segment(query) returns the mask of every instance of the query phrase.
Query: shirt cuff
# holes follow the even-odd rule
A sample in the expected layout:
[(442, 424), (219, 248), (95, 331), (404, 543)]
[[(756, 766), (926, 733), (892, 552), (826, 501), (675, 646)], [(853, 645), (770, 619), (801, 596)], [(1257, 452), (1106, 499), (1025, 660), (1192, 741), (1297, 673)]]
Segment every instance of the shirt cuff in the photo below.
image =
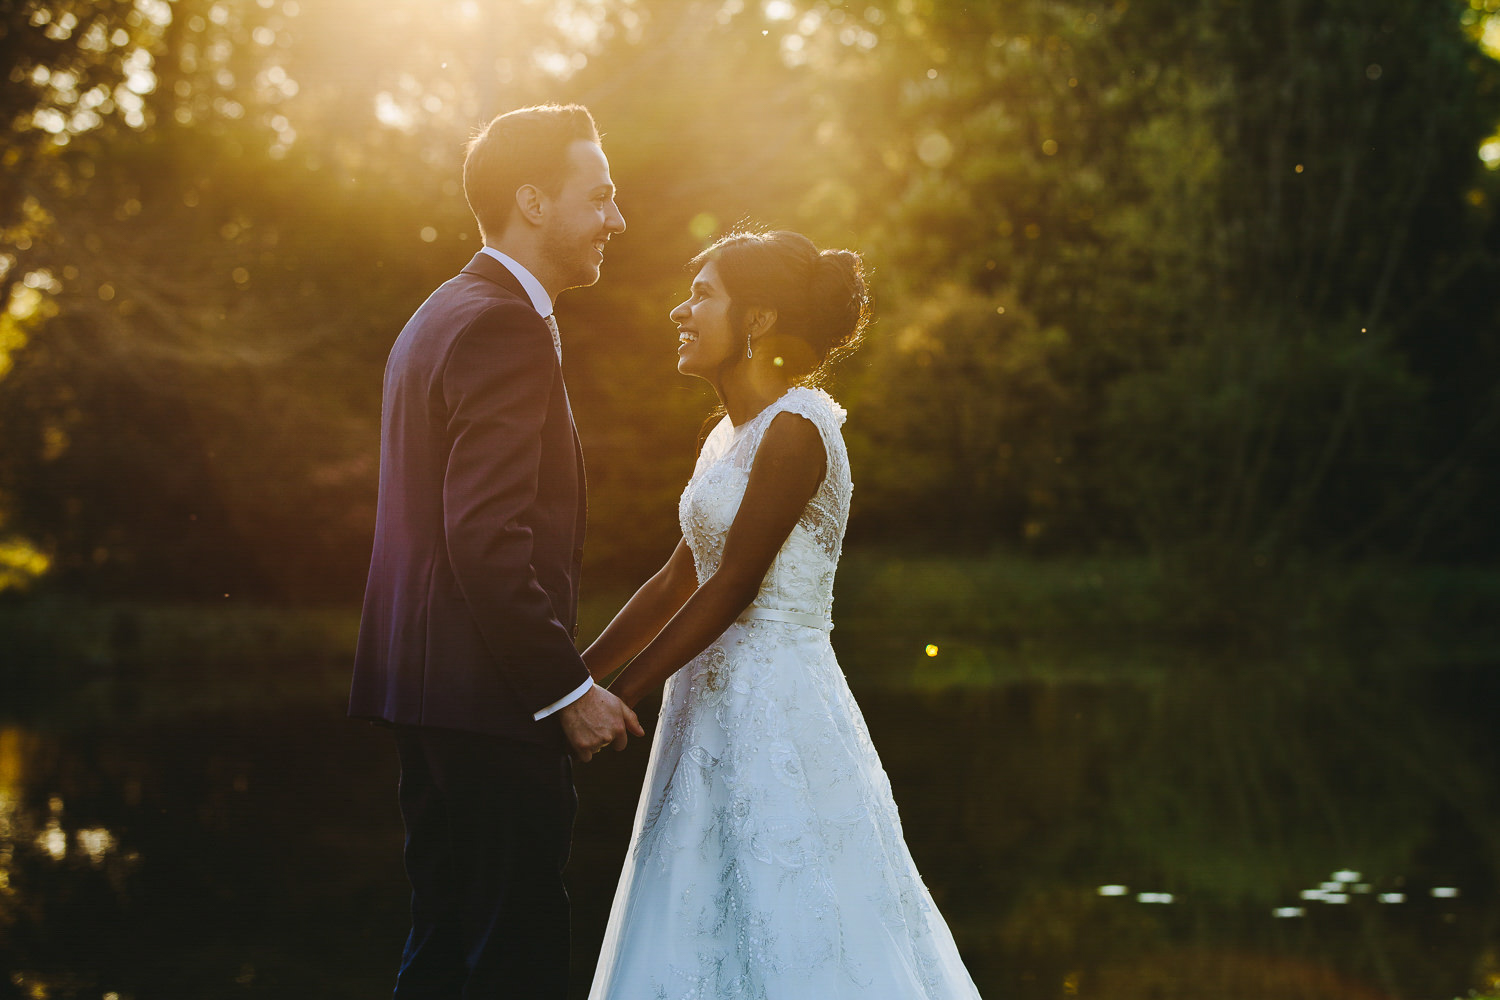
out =
[(534, 715), (534, 720), (539, 721), (577, 701), (593, 687), (595, 682), (590, 676), (583, 684), (562, 698), (538, 711)]

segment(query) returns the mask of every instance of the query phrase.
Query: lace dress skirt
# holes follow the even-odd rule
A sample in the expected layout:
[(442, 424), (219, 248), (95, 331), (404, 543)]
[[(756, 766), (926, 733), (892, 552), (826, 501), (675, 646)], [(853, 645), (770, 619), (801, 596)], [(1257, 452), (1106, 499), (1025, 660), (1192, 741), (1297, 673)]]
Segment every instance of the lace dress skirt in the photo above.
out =
[(590, 995), (591, 1000), (774, 1000), (854, 998), (973, 998), (979, 995), (904, 843), (892, 789), (824, 631), (779, 621), (739, 622), (668, 681), (631, 841)]

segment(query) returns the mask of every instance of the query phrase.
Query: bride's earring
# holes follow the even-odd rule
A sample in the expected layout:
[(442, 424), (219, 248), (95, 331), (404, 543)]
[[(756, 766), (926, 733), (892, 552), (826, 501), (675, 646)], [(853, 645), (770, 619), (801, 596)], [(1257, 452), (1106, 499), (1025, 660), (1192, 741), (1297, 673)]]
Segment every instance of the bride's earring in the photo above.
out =
[(747, 347), (746, 356), (747, 360), (753, 358), (753, 354), (751, 346), (751, 339), (749, 334), (747, 332)]

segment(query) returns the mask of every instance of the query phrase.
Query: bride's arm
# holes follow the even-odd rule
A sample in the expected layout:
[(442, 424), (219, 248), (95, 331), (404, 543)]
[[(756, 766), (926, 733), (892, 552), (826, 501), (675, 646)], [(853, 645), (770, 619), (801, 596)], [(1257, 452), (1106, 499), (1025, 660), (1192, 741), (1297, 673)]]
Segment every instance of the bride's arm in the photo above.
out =
[(640, 652), (692, 595), (697, 586), (696, 571), (691, 553), (685, 541), (681, 539), (665, 564), (641, 586), (582, 655), (585, 664), (596, 681), (602, 681)]
[(690, 595), (679, 611), (634, 659), (610, 689), (631, 707), (716, 639), (753, 602), (774, 559), (823, 479), (826, 461), (823, 442), (817, 428), (802, 416), (785, 412), (774, 417), (759, 446), (739, 509), (726, 537), (724, 553), (718, 570)]

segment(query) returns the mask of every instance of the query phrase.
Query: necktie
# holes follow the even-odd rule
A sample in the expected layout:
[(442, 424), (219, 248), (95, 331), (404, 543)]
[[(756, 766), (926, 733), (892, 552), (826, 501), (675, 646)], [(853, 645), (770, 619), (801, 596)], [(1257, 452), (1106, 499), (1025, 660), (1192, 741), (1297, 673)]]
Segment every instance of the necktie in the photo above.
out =
[(551, 333), (559, 361), (561, 363), (562, 353), (559, 329), (554, 316), (550, 314), (543, 318)]

